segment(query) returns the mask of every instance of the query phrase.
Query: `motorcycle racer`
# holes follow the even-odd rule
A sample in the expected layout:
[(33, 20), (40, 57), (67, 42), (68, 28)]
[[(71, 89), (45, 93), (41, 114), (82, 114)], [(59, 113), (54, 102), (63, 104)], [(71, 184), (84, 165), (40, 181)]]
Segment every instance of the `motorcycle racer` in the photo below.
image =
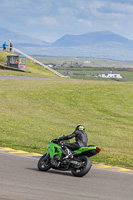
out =
[[(81, 177), (85, 175), (90, 171), (92, 164), (90, 158), (90, 157), (95, 155), (101, 151), (101, 147), (93, 145), (91, 145), (87, 146), (88, 139), (87, 134), (85, 131), (85, 127), (81, 124), (77, 126), (76, 127), (75, 131), (71, 134), (66, 136), (60, 136), (50, 141), (48, 145), (48, 152), (46, 153), (39, 159), (38, 164), (38, 169), (41, 171), (47, 171), (52, 168), (53, 169), (61, 170), (65, 171), (70, 170), (73, 175), (77, 177)], [(68, 143), (61, 140), (67, 140), (72, 138), (75, 138), (75, 142), (71, 143)]]
[[(78, 125), (77, 125), (74, 132), (72, 134), (65, 136), (61, 137), (58, 139), (59, 141), (72, 139), (73, 138), (75, 137), (75, 142), (71, 143), (67, 143), (65, 142), (64, 144), (68, 149), (73, 150), (79, 149), (81, 147), (87, 146), (88, 139), (87, 134), (85, 131), (85, 129), (84, 125), (80, 125), (82, 124)], [(67, 157), (67, 152), (66, 155)]]

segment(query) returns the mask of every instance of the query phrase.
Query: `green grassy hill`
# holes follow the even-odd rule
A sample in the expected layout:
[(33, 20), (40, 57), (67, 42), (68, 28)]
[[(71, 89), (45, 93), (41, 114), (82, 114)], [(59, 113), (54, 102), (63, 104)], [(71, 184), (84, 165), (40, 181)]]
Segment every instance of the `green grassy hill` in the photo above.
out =
[(102, 150), (100, 154), (92, 158), (92, 162), (102, 162), (106, 164), (119, 165), (132, 168), (133, 164), (132, 150), (133, 144), (133, 106), (132, 102), (133, 96), (133, 82), (116, 82), (110, 81), (106, 82), (75, 80), (37, 80), (8, 80), (0, 79), (0, 146), (5, 146), (17, 149), (21, 149), (32, 152), (45, 153), (47, 150), (48, 143), (51, 139), (63, 134), (66, 135), (73, 132), (77, 124), (81, 123), (85, 125), (89, 140), (87, 144), (93, 144), (101, 146)]
[[(9, 75), (26, 76), (35, 77), (56, 78), (54, 77), (58, 78), (57, 76), (40, 66), (32, 62), (27, 59), (26, 62), (26, 72), (18, 71), (9, 70), (5, 69), (0, 69), (0, 75)], [(15, 55), (14, 53), (7, 51), (0, 51), (0, 66), (4, 66), (7, 67), (7, 55)]]

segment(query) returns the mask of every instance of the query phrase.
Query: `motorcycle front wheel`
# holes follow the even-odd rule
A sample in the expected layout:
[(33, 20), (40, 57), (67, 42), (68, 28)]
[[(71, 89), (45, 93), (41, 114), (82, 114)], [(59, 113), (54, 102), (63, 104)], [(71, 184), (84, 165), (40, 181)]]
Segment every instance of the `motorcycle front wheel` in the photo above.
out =
[(38, 164), (38, 169), (41, 171), (46, 171), (50, 169), (51, 168), (50, 157), (50, 156), (46, 154), (44, 155), (39, 159)]
[(72, 174), (77, 177), (81, 177), (85, 175), (90, 171), (92, 164), (91, 165), (91, 160), (86, 156), (81, 156), (81, 158), (80, 156), (78, 160), (81, 162), (82, 162), (82, 166), (79, 168), (77, 168), (75, 167), (76, 168), (72, 167), (71, 170)]

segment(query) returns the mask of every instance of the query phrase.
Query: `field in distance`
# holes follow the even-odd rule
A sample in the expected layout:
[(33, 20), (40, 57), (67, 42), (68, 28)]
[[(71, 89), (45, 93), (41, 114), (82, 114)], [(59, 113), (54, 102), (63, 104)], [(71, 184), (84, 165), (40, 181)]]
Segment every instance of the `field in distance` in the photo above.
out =
[(123, 78), (124, 79), (114, 79), (112, 80), (119, 81), (133, 81), (133, 62), (127, 62), (112, 60), (103, 59), (95, 58), (82, 58), (62, 57), (47, 57), (35, 56), (35, 58), (39, 60), (43, 63), (47, 65), (51, 65), (53, 68), (54, 69), (65, 75), (69, 75), (71, 77), (69, 78), (77, 79), (94, 80), (103, 81), (101, 80), (107, 81), (111, 79), (103, 78), (95, 78), (95, 75), (103, 73), (108, 73), (113, 72), (111, 73), (116, 73), (120, 74)]
[(126, 62), (122, 61), (121, 61), (106, 59), (97, 58), (81, 57), (75, 57), (77, 58), (71, 57), (56, 57), (48, 56), (50, 57), (44, 56), (32, 56), (35, 58), (39, 60), (43, 63), (45, 64), (49, 63), (62, 64), (63, 62), (67, 62), (71, 63), (72, 61), (72, 63), (79, 62), (79, 63), (84, 64), (89, 67), (105, 67), (109, 68), (107, 67), (114, 68), (112, 67), (119, 68), (133, 68), (133, 60), (132, 62), (124, 61)]

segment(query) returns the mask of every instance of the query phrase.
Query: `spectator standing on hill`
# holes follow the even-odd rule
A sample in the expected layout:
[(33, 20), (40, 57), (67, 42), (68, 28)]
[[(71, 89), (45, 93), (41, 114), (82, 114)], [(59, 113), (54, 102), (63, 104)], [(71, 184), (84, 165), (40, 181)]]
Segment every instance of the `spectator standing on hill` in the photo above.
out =
[(10, 51), (12, 51), (12, 43), (10, 41)]
[(6, 50), (7, 46), (8, 46), (5, 41), (3, 44), (3, 50)]

